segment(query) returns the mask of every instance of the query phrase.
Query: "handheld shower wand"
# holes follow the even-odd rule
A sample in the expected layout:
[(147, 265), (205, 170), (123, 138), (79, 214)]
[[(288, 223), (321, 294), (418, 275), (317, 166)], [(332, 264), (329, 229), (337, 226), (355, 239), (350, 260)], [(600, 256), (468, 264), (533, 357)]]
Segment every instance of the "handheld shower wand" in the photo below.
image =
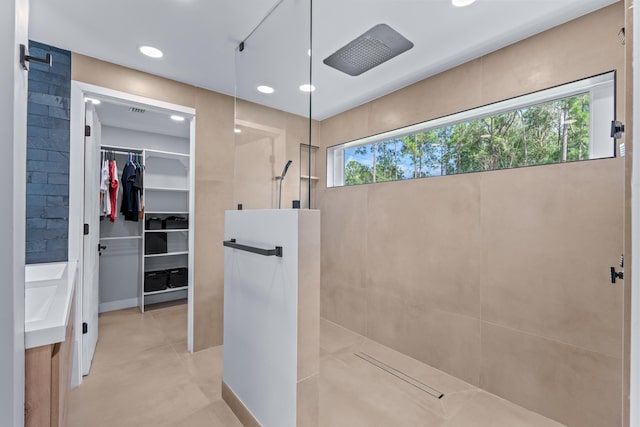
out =
[(282, 176), (276, 177), (276, 178), (280, 180), (279, 190), (278, 209), (282, 208), (281, 207), (282, 186), (282, 183), (288, 170), (288, 169), (292, 163), (292, 160), (288, 160), (285, 166), (281, 175)]

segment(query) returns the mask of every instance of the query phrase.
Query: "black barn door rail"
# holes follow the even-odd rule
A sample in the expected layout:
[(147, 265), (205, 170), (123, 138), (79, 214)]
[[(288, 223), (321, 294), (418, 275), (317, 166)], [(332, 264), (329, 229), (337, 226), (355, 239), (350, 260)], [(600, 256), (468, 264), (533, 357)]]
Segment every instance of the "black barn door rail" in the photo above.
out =
[(231, 239), (227, 241), (223, 241), (224, 246), (249, 252), (266, 256), (270, 256), (283, 257), (283, 249), (281, 246), (277, 246), (273, 249), (266, 249), (249, 246), (236, 243), (236, 239)]

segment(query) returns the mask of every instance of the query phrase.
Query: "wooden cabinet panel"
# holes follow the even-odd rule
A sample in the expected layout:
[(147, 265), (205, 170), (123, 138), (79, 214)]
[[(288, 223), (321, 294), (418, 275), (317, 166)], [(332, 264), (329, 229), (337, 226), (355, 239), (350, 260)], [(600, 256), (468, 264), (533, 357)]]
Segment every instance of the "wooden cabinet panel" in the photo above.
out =
[(66, 426), (67, 399), (70, 388), (73, 357), (75, 303), (71, 308), (64, 342), (28, 349), (25, 353), (25, 427), (62, 427)]
[(40, 427), (50, 425), (51, 409), (51, 398), (52, 362), (53, 344), (29, 349), (25, 352), (25, 427)]

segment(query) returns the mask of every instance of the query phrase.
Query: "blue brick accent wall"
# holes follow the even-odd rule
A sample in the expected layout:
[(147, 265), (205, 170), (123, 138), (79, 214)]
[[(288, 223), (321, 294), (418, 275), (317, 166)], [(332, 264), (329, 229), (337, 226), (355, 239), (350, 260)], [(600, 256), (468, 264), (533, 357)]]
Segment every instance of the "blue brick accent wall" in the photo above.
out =
[(71, 55), (72, 53), (30, 40), (29, 55), (44, 58), (47, 53), (51, 53), (53, 58), (53, 67), (31, 62), (29, 66), (27, 137), (26, 229), (26, 264), (49, 262), (66, 261), (68, 256), (69, 179), (70, 117)]

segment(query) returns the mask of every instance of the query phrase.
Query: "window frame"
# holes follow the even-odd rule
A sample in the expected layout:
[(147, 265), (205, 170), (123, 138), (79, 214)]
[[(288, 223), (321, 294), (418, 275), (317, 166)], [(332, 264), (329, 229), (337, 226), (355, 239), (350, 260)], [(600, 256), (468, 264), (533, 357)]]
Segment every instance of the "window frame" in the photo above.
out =
[[(407, 126), (338, 144), (328, 147), (326, 153), (326, 188), (350, 186), (363, 184), (345, 185), (344, 180), (345, 167), (344, 156), (345, 150), (382, 142), (409, 135), (480, 119), (504, 113), (586, 93), (590, 93), (590, 130), (589, 159), (607, 158), (616, 157), (616, 146), (614, 137), (610, 138), (611, 155), (603, 154), (608, 149), (602, 136), (598, 136), (599, 140), (594, 145), (594, 135), (601, 135), (610, 131), (610, 121), (605, 122), (601, 120), (594, 124), (594, 118), (607, 114), (611, 114), (611, 120), (616, 120), (616, 71), (613, 70), (593, 76), (481, 106)], [(598, 154), (594, 153), (596, 145)]]

